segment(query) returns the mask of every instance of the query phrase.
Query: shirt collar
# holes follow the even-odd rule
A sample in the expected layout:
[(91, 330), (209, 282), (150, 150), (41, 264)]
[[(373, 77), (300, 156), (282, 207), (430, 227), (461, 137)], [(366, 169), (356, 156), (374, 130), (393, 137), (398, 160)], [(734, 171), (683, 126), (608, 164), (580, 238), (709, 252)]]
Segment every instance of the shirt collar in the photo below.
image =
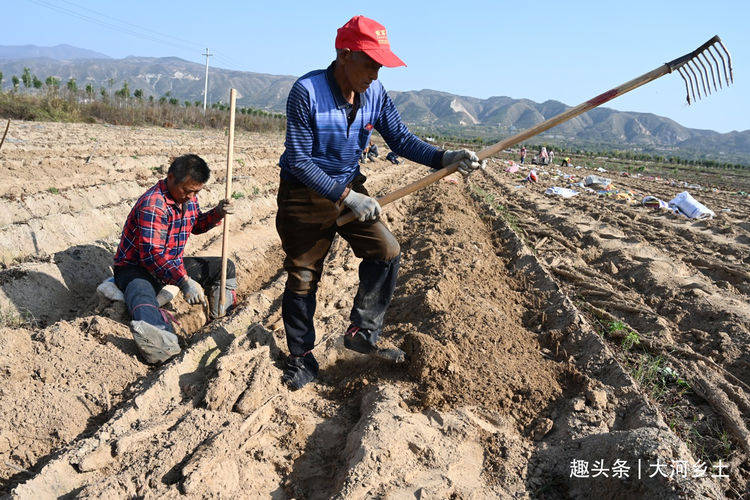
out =
[(166, 179), (163, 179), (158, 182), (158, 187), (162, 193), (164, 198), (167, 203), (175, 206), (178, 208), (180, 208), (176, 201), (172, 197), (169, 191), (167, 186)]
[[(344, 98), (340, 88), (334, 76), (334, 70), (336, 62), (335, 59), (328, 67), (325, 72), (326, 77), (332, 92), (337, 109), (348, 109), (354, 106)], [(361, 102), (362, 102), (360, 93), (355, 92), (354, 104), (358, 109)]]

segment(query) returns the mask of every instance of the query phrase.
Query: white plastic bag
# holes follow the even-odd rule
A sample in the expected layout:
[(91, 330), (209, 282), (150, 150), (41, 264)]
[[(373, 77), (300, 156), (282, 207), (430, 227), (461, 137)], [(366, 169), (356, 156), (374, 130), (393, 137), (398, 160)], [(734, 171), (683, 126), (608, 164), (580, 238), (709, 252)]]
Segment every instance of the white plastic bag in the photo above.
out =
[(545, 194), (552, 195), (558, 195), (564, 198), (570, 198), (579, 194), (578, 192), (568, 188), (558, 187), (549, 187), (545, 192)]
[(583, 181), (585, 186), (595, 189), (606, 189), (612, 183), (611, 179), (603, 177), (596, 175), (587, 175)]
[(698, 219), (702, 219), (715, 217), (715, 213), (704, 205), (696, 200), (686, 191), (675, 196), (669, 203), (669, 207), (678, 209), (682, 213), (689, 218)]

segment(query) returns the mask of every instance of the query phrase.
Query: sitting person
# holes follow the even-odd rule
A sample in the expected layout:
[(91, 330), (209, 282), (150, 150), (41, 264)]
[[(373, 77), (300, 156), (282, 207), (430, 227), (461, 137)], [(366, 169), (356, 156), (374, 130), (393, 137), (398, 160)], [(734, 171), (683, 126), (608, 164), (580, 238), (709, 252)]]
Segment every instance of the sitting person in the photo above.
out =
[[(114, 281), (123, 294), (132, 319), (131, 329), (138, 348), (150, 364), (165, 361), (180, 351), (174, 329), (165, 312), (159, 309), (156, 295), (168, 283), (179, 287), (189, 304), (206, 303), (204, 288), (210, 290), (209, 303), (210, 317), (220, 317), (235, 303), (237, 283), (234, 265), (231, 260), (227, 262), (226, 290), (220, 291), (221, 257), (182, 257), (189, 234), (203, 233), (220, 224), (226, 214), (232, 213), (229, 200), (223, 200), (211, 211), (201, 212), (196, 196), (209, 179), (210, 171), (205, 161), (196, 155), (189, 154), (178, 157), (171, 163), (166, 177), (148, 190), (138, 199), (127, 218), (114, 260)], [(221, 292), (225, 294), (224, 309), (220, 311)]]
[(370, 143), (368, 148), (367, 151), (367, 157), (369, 161), (373, 162), (379, 157), (379, 153), (377, 145), (370, 138)]

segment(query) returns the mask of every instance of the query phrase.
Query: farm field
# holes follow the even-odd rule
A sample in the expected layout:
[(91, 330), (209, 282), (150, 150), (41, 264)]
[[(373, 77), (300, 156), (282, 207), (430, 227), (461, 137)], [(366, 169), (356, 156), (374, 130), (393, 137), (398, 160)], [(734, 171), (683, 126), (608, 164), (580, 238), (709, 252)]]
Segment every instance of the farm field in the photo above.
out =
[[(281, 268), (283, 255), (274, 224), (282, 134), (236, 133), (233, 214), (230, 220), (232, 258), (238, 267), (240, 305), (227, 317), (207, 324), (202, 310), (177, 297), (172, 303), (184, 352), (161, 367), (149, 367), (137, 358), (124, 305), (96, 295), (96, 288), (108, 275), (124, 220), (137, 197), (164, 175), (171, 157), (190, 152), (206, 158), (214, 174), (198, 200), (209, 209), (223, 197), (226, 137), (221, 130), (190, 130), (14, 121), (0, 155), (0, 490), (14, 498), (265, 496), (277, 498), (383, 497), (646, 498), (744, 498), (750, 479), (750, 197), (750, 183), (741, 175), (666, 170), (637, 172), (620, 164), (538, 168), (539, 183), (521, 183), (529, 169), (506, 173), (511, 156), (503, 155), (467, 181), (456, 174), (384, 208), (385, 218), (402, 246), (401, 272), (382, 341), (405, 349), (409, 362), (397, 366), (346, 351), (342, 337), (357, 286), (358, 260), (340, 238), (334, 243), (318, 293), (316, 356), (322, 366), (319, 380), (292, 393), (279, 383), (286, 347), (280, 309), (285, 276)], [(382, 195), (428, 174), (427, 167), (379, 161), (363, 165), (370, 193)], [(716, 218), (698, 221), (641, 206), (640, 198), (650, 194), (666, 201), (685, 190), (716, 213)], [(604, 196), (584, 190), (568, 200), (544, 192), (590, 174), (609, 176), (617, 191)], [(191, 237), (185, 255), (221, 255), (220, 229)]]

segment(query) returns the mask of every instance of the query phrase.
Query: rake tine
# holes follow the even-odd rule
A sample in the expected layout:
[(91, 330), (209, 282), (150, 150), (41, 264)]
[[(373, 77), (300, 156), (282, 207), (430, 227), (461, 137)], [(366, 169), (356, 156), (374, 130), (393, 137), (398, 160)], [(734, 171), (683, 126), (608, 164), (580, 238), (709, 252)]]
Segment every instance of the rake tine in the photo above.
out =
[(705, 88), (705, 83), (703, 79), (703, 75), (700, 68), (698, 66), (694, 59), (691, 59), (690, 64), (691, 62), (696, 72), (700, 77), (700, 81), (703, 85), (703, 89), (704, 91), (702, 95), (700, 93), (700, 88), (698, 79), (696, 79), (696, 88), (698, 89), (700, 98), (707, 97), (707, 94)]
[(691, 86), (695, 81), (695, 87), (694, 85), (693, 90), (694, 101), (695, 101), (696, 94), (696, 90), (697, 92), (697, 99), (701, 99), (700, 89), (699, 88), (697, 75), (695, 73), (692, 67), (689, 63), (690, 63), (690, 61), (686, 61), (685, 65), (692, 74), (693, 78), (691, 80)]
[[(718, 89), (716, 85), (716, 81), (714, 75), (713, 67), (708, 59), (705, 55), (705, 53), (701, 53), (707, 64), (710, 71), (714, 87), (714, 91), (718, 91)], [(711, 87), (709, 81), (709, 91)]]
[[(698, 64), (700, 64), (702, 71), (699, 71), (703, 85), (704, 91), (704, 95), (707, 95), (711, 93), (710, 81), (707, 88), (705, 82), (709, 80), (708, 79), (708, 73), (705, 66), (697, 55), (694, 59), (694, 64), (696, 60)], [(705, 75), (705, 81), (704, 81), (704, 73)]]
[(682, 68), (686, 75), (689, 81), (692, 98), (692, 102), (695, 103), (697, 100), (697, 96), (695, 88), (695, 83), (692, 76), (684, 66), (683, 68)]
[(725, 81), (728, 86), (730, 85), (730, 81), (727, 73), (726, 62), (722, 54), (718, 49), (718, 48), (714, 46), (714, 49), (721, 60), (725, 78)]
[(714, 62), (716, 67), (716, 73), (718, 77), (719, 89), (723, 89), (719, 64), (718, 61), (709, 47), (708, 49), (707, 47), (706, 53), (710, 55)]
[(686, 87), (686, 96), (687, 104), (689, 105), (691, 104), (690, 91), (688, 84), (688, 82), (683, 72), (682, 68), (678, 68), (677, 70), (684, 82)]
[(729, 70), (729, 74), (731, 83), (733, 83), (733, 74), (731, 60), (731, 56), (729, 52), (723, 44), (721, 40), (718, 40), (718, 44), (722, 47), (727, 56)]

